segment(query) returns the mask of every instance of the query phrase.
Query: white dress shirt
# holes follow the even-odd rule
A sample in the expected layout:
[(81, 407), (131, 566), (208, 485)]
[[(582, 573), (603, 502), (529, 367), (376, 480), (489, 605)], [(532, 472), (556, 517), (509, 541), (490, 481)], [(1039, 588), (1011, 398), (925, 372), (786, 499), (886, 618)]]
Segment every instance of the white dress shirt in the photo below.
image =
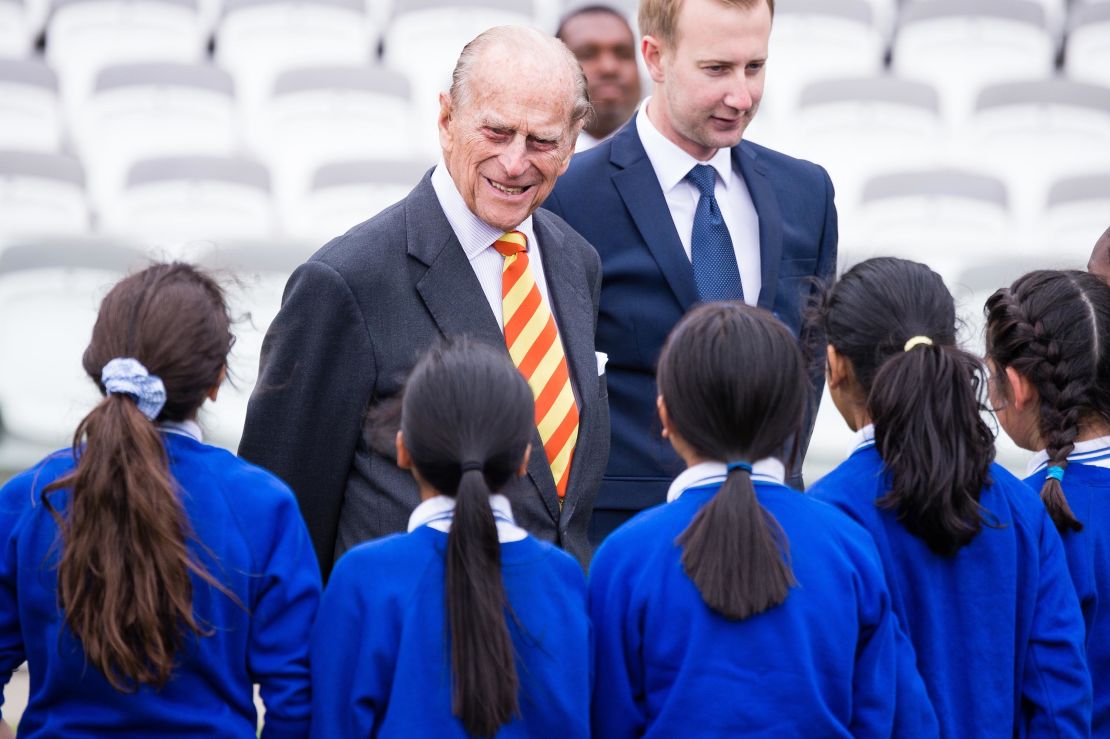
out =
[[(1106, 468), (1110, 468), (1110, 436), (1103, 436), (1083, 441), (1075, 441), (1073, 450), (1067, 457), (1069, 463), (1075, 463)], [(1049, 462), (1047, 450), (1042, 450), (1034, 455), (1027, 465), (1026, 476), (1032, 475), (1042, 470)]]
[[(688, 489), (722, 483), (727, 475), (727, 465), (721, 462), (709, 461), (689, 467), (677, 476), (670, 486), (667, 495), (667, 503), (672, 502), (678, 498)], [(752, 466), (751, 476), (753, 481), (785, 484), (785, 467), (779, 459), (768, 458), (755, 462)]]
[(757, 305), (761, 285), (761, 266), (758, 216), (746, 184), (740, 174), (732, 169), (731, 149), (719, 149), (710, 160), (703, 162), (696, 159), (664, 136), (651, 121), (647, 114), (650, 97), (642, 103), (636, 116), (637, 131), (663, 191), (671, 216), (688, 259), (691, 259), (691, 239), (696, 208), (701, 195), (697, 187), (684, 178), (697, 163), (713, 166), (717, 174), (715, 195), (733, 244), (746, 304)]
[[(472, 267), (499, 327), (503, 330), (502, 299), (502, 279), (503, 257), (493, 246), (494, 242), (503, 235), (503, 231), (483, 222), (468, 207), (459, 192), (442, 159), (431, 175), (431, 184), (450, 225)], [(550, 309), (550, 301), (542, 264), (540, 245), (533, 229), (533, 220), (531, 215), (515, 228), (527, 237), (529, 265), (541, 296)]]
[[(455, 498), (444, 495), (438, 495), (420, 503), (410, 516), (407, 529), (410, 532), (425, 525), (442, 532), (449, 532), (456, 504)], [(499, 541), (503, 543), (522, 540), (527, 536), (527, 532), (515, 524), (509, 500), (504, 495), (492, 494), (489, 499), (496, 523)]]
[(575, 153), (585, 151), (597, 145), (602, 140), (596, 138), (583, 129), (579, 134), (576, 140), (575, 149)]

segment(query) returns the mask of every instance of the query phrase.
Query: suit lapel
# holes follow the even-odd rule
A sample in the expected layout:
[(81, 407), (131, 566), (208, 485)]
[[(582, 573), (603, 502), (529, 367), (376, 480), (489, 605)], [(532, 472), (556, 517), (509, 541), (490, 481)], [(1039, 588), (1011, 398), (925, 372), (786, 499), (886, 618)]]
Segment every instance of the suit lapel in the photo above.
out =
[(781, 212), (777, 196), (767, 175), (766, 168), (758, 160), (754, 151), (743, 142), (732, 149), (733, 166), (738, 168), (749, 190), (759, 220), (761, 280), (762, 284), (757, 305), (769, 311), (773, 310), (777, 289), (783, 237)]
[(494, 345), (504, 344), (503, 336), (486, 300), (480, 284), (440, 205), (430, 182), (430, 177), (426, 175), (405, 203), (408, 254), (427, 266), (427, 270), (416, 279), (415, 288), (441, 332), (446, 336), (466, 335)]
[[(599, 392), (593, 328), (595, 323), (593, 302), (586, 290), (587, 277), (579, 261), (566, 253), (560, 253), (565, 237), (559, 227), (547, 212), (538, 209), (533, 215), (533, 225), (541, 247), (544, 274), (550, 300), (567, 360), (569, 373), (578, 396), (579, 430), (593, 428), (594, 401)], [(529, 463), (529, 472), (557, 521), (560, 517), (556, 488), (542, 446), (535, 447)], [(580, 491), (579, 479), (585, 474), (585, 462), (586, 447), (580, 434), (572, 462), (566, 497), (561, 515), (567, 519), (573, 511)]]
[(691, 265), (670, 215), (669, 209), (655, 172), (639, 138), (634, 117), (614, 138), (610, 160), (617, 168), (612, 177), (613, 183), (664, 277), (685, 311), (698, 301), (698, 295)]

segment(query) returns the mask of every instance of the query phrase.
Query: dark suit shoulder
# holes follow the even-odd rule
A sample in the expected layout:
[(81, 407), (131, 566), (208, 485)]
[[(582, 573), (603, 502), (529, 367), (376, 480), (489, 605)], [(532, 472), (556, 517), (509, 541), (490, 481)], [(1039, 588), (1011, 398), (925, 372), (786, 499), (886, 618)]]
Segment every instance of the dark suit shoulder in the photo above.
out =
[(329, 241), (312, 256), (310, 260), (324, 263), (345, 276), (354, 273), (367, 274), (367, 264), (384, 259), (389, 260), (403, 258), (406, 248), (406, 235), (404, 199)]

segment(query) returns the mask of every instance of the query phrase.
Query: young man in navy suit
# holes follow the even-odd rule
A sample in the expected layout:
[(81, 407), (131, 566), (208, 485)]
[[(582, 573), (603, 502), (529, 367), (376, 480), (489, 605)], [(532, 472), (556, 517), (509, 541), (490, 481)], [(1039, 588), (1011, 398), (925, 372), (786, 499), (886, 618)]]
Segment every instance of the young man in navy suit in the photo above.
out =
[[(604, 269), (596, 348), (608, 354), (607, 371), (611, 418), (611, 454), (590, 528), (594, 544), (640, 509), (662, 502), (670, 482), (683, 466), (662, 435), (656, 416), (655, 364), (664, 339), (683, 314), (698, 301), (737, 299), (770, 310), (797, 334), (801, 334), (804, 310), (820, 281), (834, 276), (838, 228), (831, 181), (823, 168), (741, 140), (762, 99), (774, 0), (641, 0), (639, 14), (641, 49), (655, 89), (631, 121), (606, 142), (575, 157), (544, 206), (563, 217), (599, 251)], [(815, 364), (812, 401), (787, 480), (800, 488), (800, 464), (812, 427), (823, 381), (823, 367)]]

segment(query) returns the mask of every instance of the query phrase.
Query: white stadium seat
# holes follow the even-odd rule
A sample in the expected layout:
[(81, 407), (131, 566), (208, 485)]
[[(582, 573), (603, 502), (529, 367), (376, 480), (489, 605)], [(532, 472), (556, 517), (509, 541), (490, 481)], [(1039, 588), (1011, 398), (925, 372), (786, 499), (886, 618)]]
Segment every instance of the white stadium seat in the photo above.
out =
[(474, 0), (465, 4), (452, 0), (395, 0), (393, 19), (383, 35), (383, 62), (393, 69), (408, 76), (411, 82), (418, 120), (428, 122), (418, 143), (422, 152), (430, 156), (439, 156), (438, 136), (434, 123), (439, 109), (438, 93), (447, 90), (455, 63), (464, 46), (481, 32), (493, 26), (513, 24), (535, 25), (535, 6), (531, 0)]
[(892, 51), (892, 70), (899, 75), (933, 83), (941, 93), (946, 116), (956, 123), (963, 120), (970, 111), (976, 94), (988, 84), (1019, 79), (1033, 79), (1051, 76), (1054, 67), (1055, 43), (1046, 26), (1044, 7), (1033, 0), (929, 0), (910, 4), (904, 8)]
[(0, 149), (22, 149), (48, 151), (59, 151), (62, 143), (62, 115), (56, 75), (47, 66), (36, 60), (12, 60), (0, 59)]
[(782, 119), (793, 111), (799, 94), (807, 84), (824, 78), (877, 75), (882, 71), (885, 48), (885, 35), (876, 25), (872, 6), (865, 0), (783, 0), (777, 3), (770, 41), (763, 106), (777, 118)]
[(0, 316), (19, 316), (19, 320), (0, 320), (0, 346), (4, 346), (4, 361), (0, 363), (0, 415), (6, 433), (49, 450), (69, 444), (78, 422), (101, 398), (94, 382), (84, 372), (81, 359), (90, 338), (101, 298), (129, 270), (143, 264), (141, 254), (121, 246), (77, 242), (69, 243), (38, 243), (13, 247), (0, 254)]
[(1077, 6), (1072, 12), (1072, 24), (1065, 50), (1065, 72), (1072, 79), (1110, 86), (1110, 1), (1101, 3)]
[(1110, 88), (1062, 79), (1005, 83), (989, 86), (977, 97), (975, 114), (966, 130), (963, 156), (970, 166), (985, 169), (1008, 179), (1014, 209), (1026, 227), (1038, 214), (1048, 184), (1060, 176), (1083, 171), (1110, 171)]
[(89, 227), (89, 212), (85, 189), (85, 175), (80, 163), (71, 156), (56, 153), (0, 150), (0, 247), (16, 238), (44, 235), (77, 235), (86, 233)]
[(828, 169), (836, 190), (837, 207), (841, 214), (855, 207), (863, 181), (879, 171), (932, 165), (943, 153), (943, 132), (938, 93), (931, 84), (888, 76), (830, 79), (812, 83), (803, 89), (796, 112), (783, 124), (791, 129), (790, 146), (785, 149), (793, 155), (817, 162)]
[(371, 28), (362, 0), (227, 0), (225, 13), (216, 32), (215, 57), (218, 64), (229, 71), (236, 80), (237, 91), (245, 111), (250, 112), (270, 94), (275, 80), (281, 72), (296, 67), (332, 65), (363, 65), (369, 63), (377, 38), (377, 30)]
[(0, 59), (7, 58), (22, 58), (29, 55), (33, 39), (33, 33), (30, 22), (24, 7), (24, 3), (20, 0), (0, 0)]
[(138, 162), (130, 169), (125, 190), (103, 210), (102, 229), (107, 233), (117, 233), (143, 239), (154, 249), (170, 256), (191, 256), (197, 248), (230, 239), (265, 238), (274, 232), (268, 172), (262, 164), (237, 158), (196, 156), (151, 159)]
[(290, 235), (321, 243), (347, 230), (400, 200), (412, 190), (432, 165), (429, 160), (365, 160), (333, 163), (322, 167), (315, 173), (310, 192), (285, 211), (290, 215), (286, 227)]
[(256, 383), (262, 344), (266, 331), (279, 309), (285, 284), (292, 271), (310, 256), (318, 244), (268, 242), (264, 244), (244, 244), (221, 247), (199, 255), (199, 263), (218, 277), (234, 274), (234, 282), (226, 286), (235, 342), (230, 353), (228, 380), (221, 388), (216, 403), (204, 403), (199, 418), (207, 441), (233, 450), (237, 448), (242, 432), (248, 400)]
[(1044, 208), (1038, 219), (1035, 240), (1029, 253), (1066, 260), (1074, 268), (1085, 269), (1087, 260), (1096, 241), (1110, 225), (1110, 166), (1099, 173), (1064, 177), (1054, 182), (1048, 192)]
[(101, 69), (111, 65), (135, 62), (198, 62), (205, 53), (206, 38), (201, 28), (196, 0), (56, 0), (56, 6), (47, 28), (47, 60), (59, 75), (63, 97), (71, 112), (84, 101)]
[(1012, 237), (1012, 225), (1006, 186), (1000, 179), (979, 173), (952, 169), (931, 169), (890, 173), (873, 177), (864, 186), (859, 210), (858, 227), (855, 233), (841, 234), (841, 268), (873, 256), (886, 255), (908, 258), (927, 263), (949, 282), (967, 260), (986, 255), (1005, 255), (1007, 245)]
[(239, 145), (238, 125), (231, 78), (226, 72), (210, 65), (192, 65), (168, 63), (121, 65), (107, 68), (98, 75), (94, 90), (81, 110), (74, 133), (77, 146), (89, 172), (89, 189), (95, 203), (102, 205), (118, 194), (131, 165), (144, 158), (203, 154), (232, 155)]
[[(321, 165), (340, 160), (381, 157), (404, 157), (413, 154), (416, 139), (415, 131), (420, 122), (415, 119), (409, 82), (406, 77), (384, 67), (325, 67), (288, 70), (277, 79), (273, 93), (260, 105), (249, 129), (249, 140), (256, 155), (269, 164), (273, 176), (275, 196), (284, 207), (304, 196), (311, 184), (311, 176)], [(424, 121), (428, 128), (434, 128), (434, 122)]]

